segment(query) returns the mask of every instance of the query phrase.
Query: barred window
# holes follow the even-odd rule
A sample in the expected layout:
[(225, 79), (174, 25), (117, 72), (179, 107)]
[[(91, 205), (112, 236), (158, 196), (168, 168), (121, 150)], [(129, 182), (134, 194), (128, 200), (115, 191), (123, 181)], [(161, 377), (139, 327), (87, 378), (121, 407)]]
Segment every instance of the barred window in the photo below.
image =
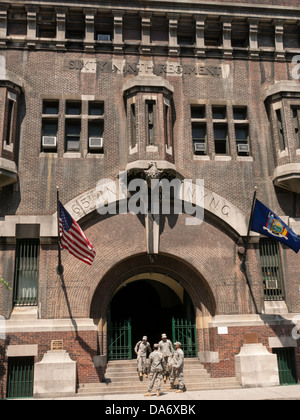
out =
[(264, 299), (268, 301), (273, 301), (284, 300), (284, 288), (283, 275), (281, 263), (279, 243), (271, 239), (261, 239), (259, 243), (260, 257), (262, 272), (263, 279), (263, 283)]
[(36, 305), (37, 302), (39, 271), (39, 239), (19, 239), (17, 242), (16, 252), (15, 275), (14, 300), (15, 305)]

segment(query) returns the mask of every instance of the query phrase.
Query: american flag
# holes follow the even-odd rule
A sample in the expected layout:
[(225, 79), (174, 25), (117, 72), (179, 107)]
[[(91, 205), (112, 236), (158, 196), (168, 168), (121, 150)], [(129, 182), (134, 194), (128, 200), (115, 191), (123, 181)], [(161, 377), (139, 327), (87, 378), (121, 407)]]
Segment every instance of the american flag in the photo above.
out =
[(96, 254), (93, 246), (88, 239), (75, 220), (71, 216), (59, 201), (59, 225), (61, 244), (62, 248), (67, 249), (73, 256), (89, 265), (92, 265)]

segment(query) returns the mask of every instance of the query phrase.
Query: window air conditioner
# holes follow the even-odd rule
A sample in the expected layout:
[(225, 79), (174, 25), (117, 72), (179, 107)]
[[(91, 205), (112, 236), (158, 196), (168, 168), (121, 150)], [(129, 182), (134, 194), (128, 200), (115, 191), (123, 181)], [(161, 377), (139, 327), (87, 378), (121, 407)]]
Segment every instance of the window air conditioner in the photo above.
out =
[(101, 137), (89, 137), (89, 149), (92, 150), (98, 150), (103, 149), (103, 138)]
[(55, 136), (43, 136), (42, 139), (42, 145), (43, 149), (51, 149), (56, 148), (57, 142), (57, 137)]
[(249, 153), (249, 145), (247, 144), (239, 144), (237, 145), (238, 153)]
[(111, 38), (109, 34), (97, 34), (97, 40), (100, 41), (111, 41)]
[(206, 143), (200, 142), (196, 142), (198, 143), (194, 143), (194, 148), (195, 152), (206, 152)]
[(273, 279), (267, 279), (266, 282), (266, 289), (270, 290), (271, 289), (273, 290), (278, 289), (278, 281)]

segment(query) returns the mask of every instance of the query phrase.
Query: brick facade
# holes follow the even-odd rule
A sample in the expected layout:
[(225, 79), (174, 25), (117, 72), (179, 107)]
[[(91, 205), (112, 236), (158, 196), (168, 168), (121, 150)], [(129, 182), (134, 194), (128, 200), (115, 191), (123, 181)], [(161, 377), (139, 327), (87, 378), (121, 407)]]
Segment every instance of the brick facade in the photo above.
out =
[[(288, 25), (298, 25), (300, 16), (296, 1), (274, 1), (228, 2), (221, 1), (189, 5), (166, 1), (159, 9), (156, 1), (149, 1), (144, 11), (134, 4), (127, 8), (115, 1), (112, 10), (106, 3), (101, 10), (91, 2), (81, 2), (86, 32), (81, 39), (66, 39), (64, 31), (68, 5), (51, 9), (56, 18), (56, 38), (40, 39), (35, 31), (43, 2), (22, 9), (24, 2), (16, 2), (14, 8), (27, 14), (27, 36), (7, 35), (8, 20), (13, 12), (8, 3), (0, 6), (0, 57), (0, 177), (9, 174), (0, 190), (0, 275), (14, 288), (12, 292), (0, 286), (0, 314), (7, 320), (7, 339), (0, 341), (0, 396), (6, 396), (7, 346), (38, 344), (37, 363), (50, 348), (51, 340), (63, 338), (65, 349), (77, 364), (77, 384), (98, 382), (103, 379), (105, 367), (94, 367), (93, 356), (107, 355), (107, 326), (109, 306), (118, 288), (129, 279), (146, 273), (169, 277), (184, 289), (191, 299), (196, 318), (198, 351), (218, 353), (219, 363), (204, 363), (213, 377), (235, 376), (234, 357), (239, 352), (247, 332), (257, 333), (258, 341), (271, 350), (269, 337), (290, 337), (294, 324), (292, 320), (300, 311), (298, 254), (280, 244), (280, 256), (284, 280), (286, 312), (282, 315), (269, 313), (265, 304), (258, 236), (252, 235), (247, 256), (247, 277), (240, 269), (242, 258), (240, 248), (246, 236), (254, 187), (257, 186), (258, 198), (285, 220), (299, 235), (300, 189), (292, 183), (300, 161), (291, 106), (300, 107), (299, 81), (294, 79), (292, 57), (300, 52), (300, 36), (289, 44), (285, 32)], [(95, 190), (98, 181), (104, 179), (118, 180), (119, 171), (128, 171), (131, 178), (141, 174), (154, 160), (165, 174), (191, 180), (204, 179), (206, 195), (204, 222), (197, 226), (186, 226), (186, 215), (160, 215), (158, 252), (153, 263), (147, 254), (149, 239), (145, 217), (131, 214), (99, 215), (95, 210)], [(41, 331), (37, 325), (30, 331), (30, 320), (20, 320), (14, 312), (16, 244), (25, 236), (21, 228), (28, 224), (40, 224), (40, 243), (37, 318), (34, 322), (93, 319), (94, 330), (75, 330), (74, 325), (63, 331)], [(90, 268), (63, 251), (64, 274), (61, 279), (57, 274), (56, 213), (56, 185), (60, 190), (60, 197), (96, 249), (96, 259)], [(206, 126), (206, 154), (198, 155), (194, 152), (191, 106), (205, 108), (205, 117), (198, 123)], [(237, 150), (235, 110), (246, 107), (249, 151), (248, 156), (241, 156)], [(231, 25), (237, 21), (249, 26), (249, 48), (233, 48), (230, 43)], [(205, 45), (205, 20), (217, 15), (222, 35), (221, 46)], [(110, 18), (112, 40), (101, 43), (91, 35), (97, 25), (97, 12)], [(78, 120), (81, 128), (79, 148), (75, 153), (66, 149), (66, 123)], [(178, 43), (179, 16), (193, 21), (195, 43), (191, 46)], [(94, 153), (89, 147), (90, 123), (104, 122), (103, 150)], [(45, 121), (57, 122), (56, 149), (48, 151), (42, 146), (42, 131)], [(216, 125), (228, 127), (228, 154), (219, 156), (213, 132)], [(7, 144), (4, 134), (8, 121), (7, 94), (16, 94), (11, 144)], [(274, 47), (260, 46), (256, 40), (264, 37), (258, 22), (267, 22), (274, 30)], [(147, 105), (154, 102), (154, 144), (149, 144)], [(169, 26), (152, 33), (158, 13), (163, 11)], [(278, 128), (278, 108), (282, 116), (286, 150), (281, 150)], [(68, 102), (81, 102), (81, 115), (68, 115)], [(104, 115), (91, 115), (89, 106), (93, 101), (104, 105)], [(58, 113), (43, 115), (45, 101), (58, 103)], [(228, 317), (228, 334), (220, 335), (215, 325)], [(216, 107), (226, 107), (226, 119), (217, 121), (213, 114)], [(299, 339), (294, 351), (298, 382), (300, 377)], [(127, 16), (140, 21), (139, 29), (128, 29)], [(14, 163), (17, 169), (17, 182), (12, 181)], [(18, 322), (24, 322), (25, 333), (20, 332)], [(229, 318), (241, 316), (238, 322)]]

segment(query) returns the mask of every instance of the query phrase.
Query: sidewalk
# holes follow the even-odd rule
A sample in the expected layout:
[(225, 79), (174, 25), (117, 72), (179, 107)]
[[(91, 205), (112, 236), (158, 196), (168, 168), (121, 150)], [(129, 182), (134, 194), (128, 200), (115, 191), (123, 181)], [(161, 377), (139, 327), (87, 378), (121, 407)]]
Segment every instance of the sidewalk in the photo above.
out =
[(247, 388), (215, 390), (188, 391), (183, 394), (177, 394), (174, 392), (165, 393), (158, 398), (153, 391), (153, 396), (149, 397), (144, 397), (143, 394), (106, 395), (90, 396), (84, 396), (68, 398), (52, 398), (55, 400), (82, 400), (121, 401), (157, 401), (171, 400), (174, 401), (186, 401), (209, 400), (300, 400), (300, 384), (298, 385), (281, 386), (275, 387), (253, 388)]

